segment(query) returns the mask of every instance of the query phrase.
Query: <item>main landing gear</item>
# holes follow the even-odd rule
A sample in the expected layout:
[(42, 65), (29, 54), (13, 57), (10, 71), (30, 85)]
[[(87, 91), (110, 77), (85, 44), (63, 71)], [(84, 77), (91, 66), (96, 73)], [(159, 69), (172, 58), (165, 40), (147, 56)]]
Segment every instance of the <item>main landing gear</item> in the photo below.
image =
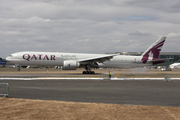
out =
[(95, 72), (93, 71), (83, 71), (82, 74), (95, 74)]
[(82, 74), (95, 74), (95, 72), (93, 71), (91, 71), (91, 66), (90, 65), (86, 65), (85, 67), (86, 71), (83, 71)]

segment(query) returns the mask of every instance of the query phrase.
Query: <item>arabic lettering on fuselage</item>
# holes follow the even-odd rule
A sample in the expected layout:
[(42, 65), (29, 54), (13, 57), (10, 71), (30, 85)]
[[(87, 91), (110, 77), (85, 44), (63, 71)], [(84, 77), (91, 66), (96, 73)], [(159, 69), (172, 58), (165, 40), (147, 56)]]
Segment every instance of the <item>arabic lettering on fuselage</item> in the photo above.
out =
[(22, 57), (23, 59), (28, 61), (33, 60), (56, 60), (55, 57), (55, 55), (50, 55), (36, 54), (31, 55), (29, 54), (24, 54)]
[(76, 55), (61, 55), (61, 57), (76, 57)]

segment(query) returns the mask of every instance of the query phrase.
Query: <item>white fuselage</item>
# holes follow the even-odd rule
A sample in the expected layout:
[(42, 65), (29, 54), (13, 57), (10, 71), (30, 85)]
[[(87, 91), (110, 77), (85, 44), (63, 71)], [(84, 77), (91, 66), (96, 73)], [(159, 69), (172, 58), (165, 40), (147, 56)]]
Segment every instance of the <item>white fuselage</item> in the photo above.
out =
[[(63, 66), (63, 62), (69, 60), (78, 61), (84, 59), (92, 58), (102, 56), (105, 54), (92, 54), (74, 53), (68, 53), (50, 52), (35, 52), (29, 51), (31, 52), (26, 51), (28, 52), (20, 52), (9, 55), (6, 59), (8, 63), (13, 64), (26, 65), (46, 65), (59, 66)], [(141, 58), (142, 60), (142, 56), (132, 56), (120, 55), (116, 55), (118, 56), (114, 56), (113, 58), (102, 63), (99, 63), (99, 67), (110, 68), (130, 68), (144, 66), (149, 65), (153, 65), (149, 63), (142, 63)]]

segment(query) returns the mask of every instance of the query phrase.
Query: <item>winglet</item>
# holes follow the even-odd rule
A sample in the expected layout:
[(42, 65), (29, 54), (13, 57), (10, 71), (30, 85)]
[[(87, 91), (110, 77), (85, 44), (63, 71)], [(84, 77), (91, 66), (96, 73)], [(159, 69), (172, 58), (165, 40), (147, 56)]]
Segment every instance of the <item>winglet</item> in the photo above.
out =
[(142, 56), (144, 57), (140, 60), (144, 63), (145, 63), (149, 60), (154, 60), (158, 59), (159, 54), (162, 48), (162, 47), (164, 44), (166, 37), (160, 37), (157, 41), (150, 46), (141, 56)]

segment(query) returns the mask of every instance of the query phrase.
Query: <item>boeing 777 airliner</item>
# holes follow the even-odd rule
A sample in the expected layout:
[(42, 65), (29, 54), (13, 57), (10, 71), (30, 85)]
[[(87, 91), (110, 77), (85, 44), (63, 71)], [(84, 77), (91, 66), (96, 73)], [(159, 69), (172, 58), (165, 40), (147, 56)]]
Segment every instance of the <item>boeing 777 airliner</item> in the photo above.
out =
[(159, 54), (165, 41), (166, 37), (160, 37), (157, 41), (150, 46), (141, 56), (130, 56), (115, 54), (107, 54), (109, 55), (103, 54), (93, 54), (73, 53), (69, 53), (49, 52), (39, 52), (27, 51), (14, 53), (10, 55), (6, 58), (6, 61), (11, 64), (15, 64), (19, 66), (18, 70), (20, 70), (20, 66), (27, 65), (46, 65), (59, 66), (63, 66), (62, 69), (65, 70), (75, 70), (78, 68), (85, 68), (86, 71), (83, 71), (83, 74), (94, 74), (95, 72), (90, 70), (92, 69), (90, 68), (131, 68), (145, 66), (156, 65), (154, 64), (164, 63), (166, 59), (158, 59)]

